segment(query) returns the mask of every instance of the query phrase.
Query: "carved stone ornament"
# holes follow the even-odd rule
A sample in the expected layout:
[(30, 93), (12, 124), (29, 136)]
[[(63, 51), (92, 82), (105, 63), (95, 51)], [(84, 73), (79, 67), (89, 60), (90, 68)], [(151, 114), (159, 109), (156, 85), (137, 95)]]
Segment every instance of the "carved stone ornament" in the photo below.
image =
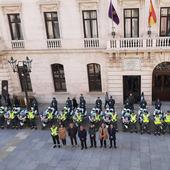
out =
[(57, 11), (58, 9), (57, 3), (56, 5), (41, 5), (41, 11), (44, 12)]
[(144, 5), (145, 4), (145, 0), (127, 0), (129, 1), (125, 0), (118, 0), (118, 1), (120, 5), (120, 6), (125, 7), (133, 5), (131, 6), (138, 6), (136, 7), (140, 6), (139, 7)]
[(80, 6), (80, 10), (95, 10), (96, 9), (97, 11), (98, 7), (99, 0), (77, 0), (77, 2), (78, 2)]
[(16, 5), (12, 5), (10, 6), (2, 6), (3, 12), (4, 13), (6, 14), (11, 13), (20, 13), (21, 11), (21, 5), (17, 6)]
[(168, 0), (158, 0), (159, 5), (162, 6), (169, 6), (170, 5), (170, 1)]
[(57, 11), (59, 7), (59, 0), (54, 0), (56, 1), (52, 0), (48, 1), (50, 0), (39, 0), (38, 3), (40, 6), (41, 11), (44, 12)]

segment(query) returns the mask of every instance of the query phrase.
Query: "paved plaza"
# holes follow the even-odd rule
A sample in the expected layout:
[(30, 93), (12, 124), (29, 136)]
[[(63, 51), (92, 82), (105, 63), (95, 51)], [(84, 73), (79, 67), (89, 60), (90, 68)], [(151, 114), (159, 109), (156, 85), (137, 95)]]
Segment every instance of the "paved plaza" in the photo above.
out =
[[(57, 148), (53, 149), (52, 146), (53, 146), (52, 141), (49, 130), (31, 130), (27, 129), (21, 130), (0, 130), (0, 170), (170, 170), (170, 135), (168, 134), (160, 136), (149, 135), (147, 134), (142, 135), (133, 133), (126, 132), (117, 132), (117, 141), (118, 149), (109, 149), (108, 145), (109, 143), (107, 140), (107, 148), (96, 148), (84, 150), (81, 150), (80, 146), (75, 147), (71, 147), (69, 138), (67, 141), (67, 146), (59, 149)], [(170, 106), (166, 105), (167, 109)], [(88, 140), (88, 147), (89, 145), (89, 137)], [(99, 139), (98, 141), (98, 147), (99, 145)]]

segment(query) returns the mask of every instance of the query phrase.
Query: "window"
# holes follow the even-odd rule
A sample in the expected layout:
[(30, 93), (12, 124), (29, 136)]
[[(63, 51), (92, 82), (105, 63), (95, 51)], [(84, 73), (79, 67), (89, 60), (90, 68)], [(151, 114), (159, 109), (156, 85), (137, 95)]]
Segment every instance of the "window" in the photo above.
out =
[(11, 38), (13, 40), (23, 40), (23, 36), (21, 27), (21, 23), (20, 14), (8, 14), (9, 28), (10, 26)]
[(91, 10), (89, 11), (82, 11), (83, 16), (83, 20), (84, 34), (84, 38), (98, 38), (98, 31), (97, 16), (97, 11), (95, 10)]
[(102, 91), (101, 82), (101, 75), (100, 66), (99, 64), (91, 63), (93, 64), (88, 64), (87, 67), (88, 73), (89, 87), (89, 91)]
[(170, 6), (169, 8), (167, 7), (165, 8), (164, 6), (162, 9), (161, 7), (160, 14), (160, 36), (170, 36)]
[(32, 91), (32, 86), (29, 72), (26, 73), (26, 78), (24, 77), (23, 70), (23, 66), (18, 66), (19, 77), (22, 91), (25, 91), (25, 86), (27, 90), (28, 91)]
[(54, 84), (55, 91), (66, 91), (66, 84), (65, 80), (64, 69), (63, 65), (59, 64), (54, 64), (50, 67), (52, 67), (52, 71)]
[(59, 24), (58, 20), (58, 16), (57, 12), (46, 12), (44, 13), (45, 23), (46, 29), (47, 39), (59, 39), (60, 37)]
[(124, 37), (128, 38), (133, 37), (139, 37), (139, 9), (124, 9)]

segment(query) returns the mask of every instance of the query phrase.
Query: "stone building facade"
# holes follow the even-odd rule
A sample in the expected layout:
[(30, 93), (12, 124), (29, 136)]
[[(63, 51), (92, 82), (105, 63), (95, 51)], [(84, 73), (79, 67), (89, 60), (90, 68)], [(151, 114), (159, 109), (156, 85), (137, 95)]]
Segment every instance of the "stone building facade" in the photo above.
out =
[[(33, 60), (32, 65), (32, 71), (28, 77), (27, 84), (28, 91), (30, 90), (29, 95), (34, 96), (41, 102), (49, 102), (53, 96), (56, 96), (59, 102), (64, 102), (68, 96), (77, 97), (82, 93), (86, 96), (87, 102), (93, 103), (97, 96), (104, 96), (106, 91), (115, 98), (117, 103), (123, 103), (124, 99), (128, 96), (131, 91), (134, 94), (137, 102), (139, 99), (139, 95), (144, 92), (146, 100), (150, 103), (158, 97), (166, 101), (170, 101), (170, 63), (170, 0), (152, 0), (157, 16), (157, 22), (151, 29), (151, 35), (148, 35), (149, 0), (117, 0), (112, 2), (120, 19), (120, 25), (115, 25), (108, 16), (108, 11), (110, 0), (0, 0), (0, 60), (0, 77), (1, 87), (4, 80), (8, 82), (8, 90), (10, 95), (24, 96), (24, 83), (21, 75), (13, 73), (8, 61), (12, 57), (18, 61), (24, 60), (26, 56)], [(116, 36), (111, 36), (114, 31)]]

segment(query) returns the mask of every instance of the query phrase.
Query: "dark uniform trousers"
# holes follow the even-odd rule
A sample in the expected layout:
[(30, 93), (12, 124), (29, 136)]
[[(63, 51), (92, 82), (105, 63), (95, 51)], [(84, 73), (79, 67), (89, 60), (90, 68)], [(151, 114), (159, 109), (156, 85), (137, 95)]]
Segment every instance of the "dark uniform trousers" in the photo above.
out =
[(56, 141), (59, 147), (60, 144), (59, 137), (58, 135), (54, 136), (52, 135), (51, 134), (54, 145), (56, 145)]
[(74, 142), (76, 146), (77, 144), (77, 140), (76, 136), (70, 136), (71, 144), (74, 145)]
[(114, 148), (116, 148), (116, 137), (114, 136), (110, 136), (109, 141), (110, 139), (110, 147), (112, 147), (112, 143), (114, 142)]
[(96, 135), (90, 135), (90, 139), (91, 147), (95, 146), (96, 148)]
[(81, 147), (82, 149), (87, 148), (86, 139), (82, 139), (80, 140), (81, 142)]

